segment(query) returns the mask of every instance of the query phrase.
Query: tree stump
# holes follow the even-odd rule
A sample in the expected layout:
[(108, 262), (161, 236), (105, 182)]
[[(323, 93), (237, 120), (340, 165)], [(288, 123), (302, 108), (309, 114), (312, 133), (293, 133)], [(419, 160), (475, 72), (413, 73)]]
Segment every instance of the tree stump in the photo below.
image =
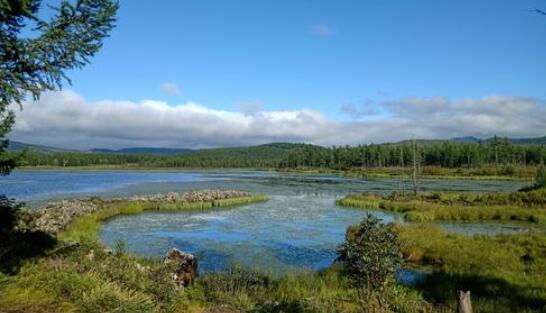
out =
[(198, 267), (197, 259), (193, 254), (185, 253), (173, 247), (167, 254), (164, 259), (164, 264), (173, 266), (175, 271), (173, 277), (178, 282), (181, 287), (187, 287), (192, 285), (197, 275), (197, 271)]
[(471, 302), (470, 291), (466, 291), (459, 290), (458, 293), (458, 313), (473, 313)]

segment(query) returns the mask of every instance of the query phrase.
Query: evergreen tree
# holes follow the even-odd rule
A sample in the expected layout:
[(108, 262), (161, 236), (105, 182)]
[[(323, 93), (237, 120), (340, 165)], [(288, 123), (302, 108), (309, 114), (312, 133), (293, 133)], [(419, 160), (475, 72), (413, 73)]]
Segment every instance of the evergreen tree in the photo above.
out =
[[(48, 90), (60, 89), (64, 81), (71, 82), (65, 74), (67, 70), (83, 67), (101, 47), (103, 40), (113, 28), (118, 4), (112, 0), (77, 0), (74, 4), (64, 0), (57, 8), (51, 8), (56, 12), (48, 22), (37, 17), (42, 0), (0, 0), (0, 174), (7, 175), (16, 166), (16, 160), (13, 155), (6, 155), (8, 143), (6, 136), (13, 125), (15, 117), (10, 105), (20, 105), (28, 94), (37, 100), (41, 93)], [(34, 34), (30, 37), (24, 35), (24, 29), (32, 28)]]

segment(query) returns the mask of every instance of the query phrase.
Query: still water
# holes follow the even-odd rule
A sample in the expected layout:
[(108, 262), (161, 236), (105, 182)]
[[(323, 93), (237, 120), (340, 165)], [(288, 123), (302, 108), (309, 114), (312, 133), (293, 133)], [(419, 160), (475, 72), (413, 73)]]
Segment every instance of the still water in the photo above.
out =
[[(177, 191), (181, 192), (199, 189), (235, 189), (260, 194), (268, 194), (271, 198), (268, 202), (227, 209), (220, 209), (204, 212), (184, 212), (168, 213), (148, 212), (134, 216), (122, 216), (110, 220), (102, 226), (100, 235), (105, 244), (112, 246), (122, 240), (130, 252), (149, 257), (161, 257), (172, 247), (199, 255), (201, 272), (223, 270), (233, 263), (239, 263), (262, 270), (274, 272), (300, 271), (307, 269), (317, 270), (328, 266), (335, 258), (336, 248), (343, 240), (346, 227), (359, 222), (367, 212), (363, 210), (336, 207), (335, 200), (352, 192), (372, 191), (381, 193), (409, 188), (409, 182), (391, 179), (369, 180), (346, 178), (330, 175), (308, 175), (242, 171), (204, 171), (182, 172), (150, 171), (19, 171), (5, 178), (0, 178), (0, 193), (26, 201), (31, 205), (36, 205), (52, 199), (98, 195), (105, 198), (162, 192)], [(427, 180), (422, 182), (423, 190), (442, 190), (511, 191), (521, 187), (523, 183), (500, 181)], [(446, 230), (471, 234), (521, 231), (526, 225), (474, 224), (448, 224), (441, 224)], [(379, 211), (371, 212), (388, 223), (399, 218), (398, 216)]]

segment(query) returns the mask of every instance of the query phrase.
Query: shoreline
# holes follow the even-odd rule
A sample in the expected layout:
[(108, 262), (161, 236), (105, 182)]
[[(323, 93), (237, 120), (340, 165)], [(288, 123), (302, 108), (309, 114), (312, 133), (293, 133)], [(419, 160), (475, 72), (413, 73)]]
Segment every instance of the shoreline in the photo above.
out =
[(123, 215), (132, 215), (141, 213), (145, 211), (197, 211), (236, 206), (267, 201), (270, 198), (266, 195), (255, 195), (245, 192), (230, 190), (200, 190), (182, 193), (173, 192), (123, 198), (103, 199), (95, 196), (83, 199), (65, 199), (48, 203), (34, 210), (26, 209), (24, 210), (27, 215), (26, 225), (28, 229), (40, 231), (59, 238), (72, 240), (79, 242), (90, 240), (96, 243), (102, 244), (98, 238), (98, 231), (102, 223), (112, 218)]
[[(340, 170), (314, 168), (312, 169), (286, 169), (264, 168), (222, 168), (170, 167), (112, 166), (82, 166), (72, 167), (50, 166), (41, 166), (37, 167), (31, 166), (23, 166), (18, 168), (14, 171), (29, 172), (37, 172), (58, 171), (69, 172), (114, 171), (127, 172), (131, 171), (146, 172), (213, 172), (217, 171), (234, 172), (240, 171), (255, 172), (283, 173), (309, 175), (313, 174), (332, 175), (349, 178), (370, 179), (410, 179), (409, 175), (405, 173), (394, 173), (391, 171), (403, 171), (403, 168), (386, 168), (382, 170), (372, 169), (368, 171), (364, 169)], [(496, 175), (454, 174), (455, 170), (449, 169), (450, 172), (445, 174), (420, 174), (420, 180), (469, 180), (492, 181), (514, 181), (531, 182), (534, 176)]]

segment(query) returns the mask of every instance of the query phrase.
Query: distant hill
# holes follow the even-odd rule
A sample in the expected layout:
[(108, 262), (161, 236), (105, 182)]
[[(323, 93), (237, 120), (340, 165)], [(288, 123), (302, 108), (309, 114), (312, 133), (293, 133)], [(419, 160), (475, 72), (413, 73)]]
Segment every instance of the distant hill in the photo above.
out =
[[(277, 160), (293, 150), (305, 147), (321, 147), (315, 145), (296, 143), (287, 143), (281, 142), (264, 144), (253, 146), (229, 147), (204, 149), (172, 148), (136, 147), (117, 149), (96, 148), (86, 151), (66, 149), (42, 145), (30, 144), (11, 140), (8, 150), (13, 151), (29, 150), (42, 153), (65, 153), (70, 152), (74, 153), (130, 155), (157, 155), (161, 156), (188, 155), (210, 159), (229, 158), (243, 158), (247, 157), (252, 159), (259, 158), (266, 160)], [(494, 138), (488, 138), (482, 139), (472, 136), (465, 137), (457, 137), (450, 139), (416, 139), (417, 142), (423, 144), (434, 144), (448, 141), (466, 143), (475, 143), (481, 140), (486, 143), (492, 141)], [(535, 144), (546, 145), (546, 136), (541, 137), (529, 138), (508, 138), (509, 142), (522, 145)], [(396, 143), (409, 143), (413, 140), (404, 140)]]
[(464, 137), (457, 137), (450, 139), (453, 141), (457, 142), (474, 143), (478, 142), (480, 139), (476, 137), (472, 136), (468, 136)]
[(511, 142), (515, 144), (546, 144), (546, 136), (542, 136), (544, 137), (526, 138), (513, 138), (509, 139), (510, 141)]
[(184, 148), (164, 148), (142, 147), (136, 147), (134, 148), (126, 148), (114, 150), (115, 149), (103, 149), (99, 148), (95, 149), (91, 149), (90, 152), (99, 153), (104, 153), (125, 154), (142, 154), (165, 155), (173, 155), (189, 153), (193, 152), (195, 150)]
[(264, 160), (275, 160), (284, 157), (288, 152), (308, 146), (313, 146), (308, 144), (292, 143), (284, 143), (280, 142), (278, 143), (271, 143), (253, 146), (229, 147), (194, 150), (193, 155), (197, 157), (204, 156), (211, 158), (260, 158)]
[[(544, 137), (524, 138), (508, 138), (508, 142), (515, 144), (546, 144), (546, 136), (542, 136)], [(467, 136), (469, 137), (457, 137), (452, 139), (453, 141), (466, 142), (471, 143), (478, 142), (480, 139), (476, 137), (472, 136)], [(487, 143), (493, 141), (494, 137), (490, 137), (492, 138), (481, 139), (482, 141)], [(503, 137), (499, 137), (499, 139), (503, 139)]]
[(77, 152), (76, 150), (72, 150), (42, 145), (29, 144), (16, 141), (10, 141), (9, 143), (8, 150), (11, 151), (15, 151), (30, 150), (38, 152), (46, 153), (69, 152)]
[[(487, 143), (491, 142), (494, 138), (493, 137), (480, 139), (474, 136), (468, 136), (464, 137), (456, 137), (449, 139), (416, 139), (415, 141), (419, 143), (425, 144), (429, 144), (445, 142), (452, 141), (450, 142), (471, 143), (476, 143), (480, 141)], [(523, 144), (521, 145), (530, 144), (542, 144), (540, 145), (546, 144), (546, 136), (541, 137), (527, 138), (508, 138), (508, 141), (513, 144)], [(404, 140), (397, 143), (411, 143), (413, 140)], [(504, 137), (497, 137), (500, 139), (504, 139)]]

